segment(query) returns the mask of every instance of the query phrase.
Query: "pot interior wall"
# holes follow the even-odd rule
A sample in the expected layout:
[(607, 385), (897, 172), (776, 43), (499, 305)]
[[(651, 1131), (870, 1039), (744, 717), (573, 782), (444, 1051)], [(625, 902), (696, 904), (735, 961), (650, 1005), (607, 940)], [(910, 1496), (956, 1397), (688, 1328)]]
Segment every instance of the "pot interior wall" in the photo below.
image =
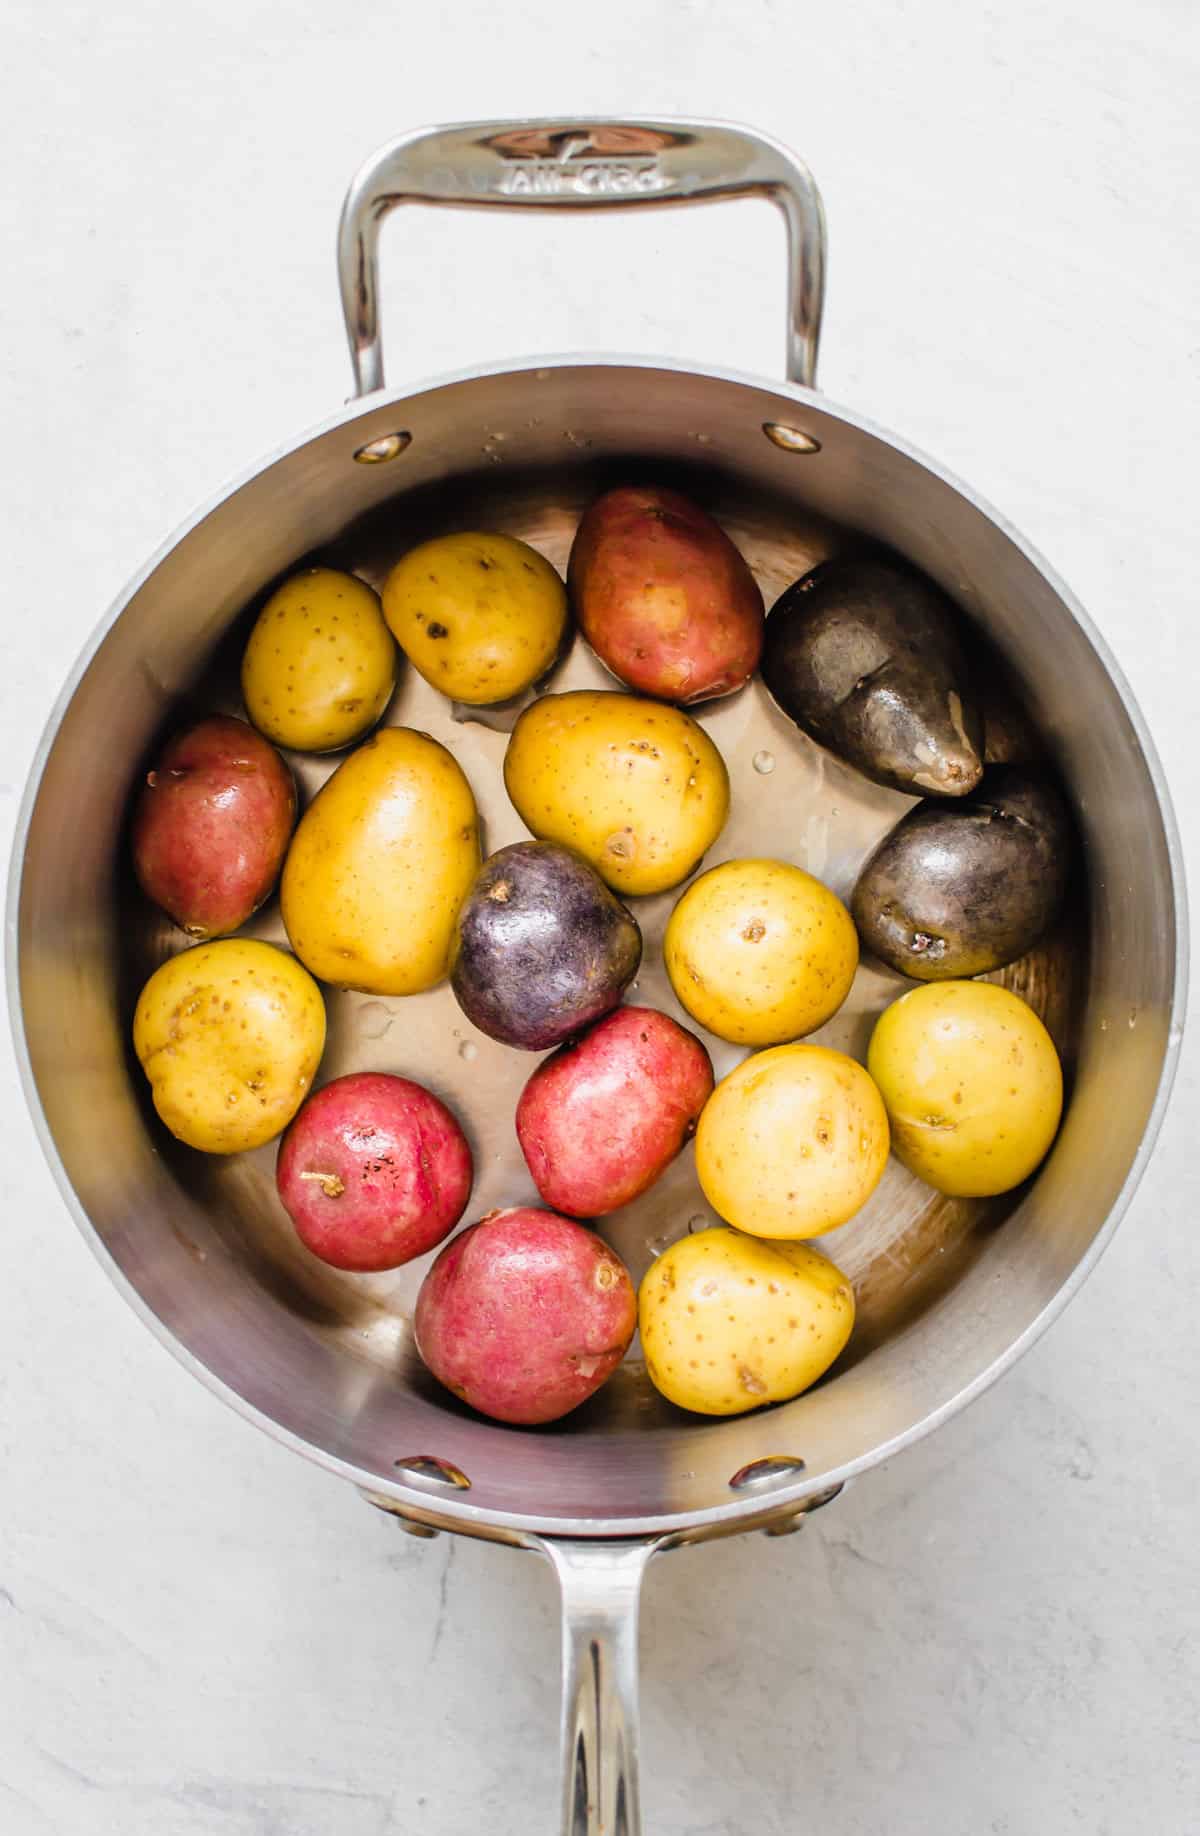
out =
[[(1162, 1075), (1174, 983), (1175, 917), (1167, 842), (1152, 778), (1119, 692), (1057, 591), (1011, 538), (953, 487), (835, 409), (734, 380), (660, 368), (556, 364), (451, 383), (347, 417), (262, 469), (188, 530), (139, 583), (82, 674), (52, 742), (31, 817), (20, 901), (20, 984), (32, 1071), (61, 1166), (107, 1255), (158, 1326), (245, 1405), (376, 1490), (397, 1489), (396, 1462), (417, 1454), (443, 1456), (470, 1475), (469, 1505), (492, 1517), (625, 1527), (730, 1506), (730, 1474), (765, 1453), (802, 1456), (809, 1486), (894, 1444), (975, 1385), (1031, 1328), (1085, 1259), (1133, 1167)], [(404, 547), (444, 528), (498, 527), (528, 539), (563, 570), (579, 509), (608, 481), (633, 474), (679, 483), (713, 508), (747, 555), (770, 603), (795, 576), (860, 530), (891, 543), (942, 581), (972, 619), (995, 757), (1048, 747), (1067, 782), (1084, 836), (1089, 871), (1057, 932), (1002, 977), (1043, 1012), (1063, 1051), (1072, 1095), (1058, 1146), (1030, 1189), (992, 1204), (939, 1199), (893, 1163), (870, 1205), (826, 1245), (856, 1281), (861, 1315), (848, 1353), (820, 1387), (788, 1406), (717, 1424), (682, 1416), (653, 1393), (635, 1356), (595, 1402), (550, 1430), (517, 1432), (480, 1423), (428, 1380), (411, 1349), (408, 1321), (424, 1262), (386, 1276), (352, 1277), (324, 1268), (299, 1247), (273, 1193), (273, 1147), (225, 1162), (189, 1153), (159, 1128), (128, 1044), (129, 1014), (143, 979), (183, 938), (147, 910), (126, 874), (122, 821), (130, 788), (157, 735), (190, 712), (238, 707), (237, 662), (249, 621), (271, 583), (304, 558), (348, 566), (377, 583)], [(908, 803), (851, 773), (801, 735), (755, 686), (699, 715), (730, 764), (735, 814), (708, 862), (752, 852), (792, 858), (847, 894), (863, 856)], [(355, 1067), (399, 1070), (431, 1085), (465, 1117), (480, 1169), (470, 1215), (535, 1196), (511, 1131), (514, 1101), (534, 1061), (475, 1034), (445, 988), (410, 1001), (334, 996), (323, 1079)], [(429, 730), (454, 749), (479, 795), (489, 850), (524, 834), (504, 795), (498, 770), (515, 711), (456, 711), (407, 670), (387, 719)], [(603, 1227), (638, 1276), (651, 1255), (707, 1212), (686, 1155), (657, 1189)], [(874, 1016), (906, 983), (864, 966), (846, 1008), (816, 1037), (862, 1054)], [(659, 963), (671, 895), (637, 904), (648, 947), (636, 998), (678, 1013)], [(579, 642), (551, 686), (614, 686)], [(818, 454), (786, 453), (763, 435), (764, 422), (796, 424), (821, 442)], [(390, 464), (355, 463), (362, 442), (402, 428), (412, 443)], [(293, 756), (304, 795), (337, 763)], [(253, 922), (256, 935), (285, 941), (274, 903)], [(719, 1073), (741, 1054), (709, 1040)]]

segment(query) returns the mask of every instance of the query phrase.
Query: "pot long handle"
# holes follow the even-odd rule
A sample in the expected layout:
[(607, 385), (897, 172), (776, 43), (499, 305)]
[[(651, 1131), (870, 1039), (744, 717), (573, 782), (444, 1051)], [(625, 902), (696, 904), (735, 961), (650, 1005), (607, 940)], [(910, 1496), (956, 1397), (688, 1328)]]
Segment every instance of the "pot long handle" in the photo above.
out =
[(641, 1587), (647, 1565), (662, 1546), (661, 1540), (570, 1541), (545, 1538), (536, 1544), (555, 1569), (561, 1591), (563, 1688), (562, 1733), (563, 1795), (562, 1836), (641, 1836), (638, 1778), (638, 1618)]
[(742, 128), (708, 120), (588, 117), (480, 122), (410, 132), (380, 148), (361, 167), (346, 196), (339, 231), (339, 279), (357, 396), (382, 388), (384, 380), (378, 301), (378, 233), (383, 216), (401, 202), (473, 207), (596, 209), (762, 196), (774, 202), (785, 216), (788, 246), (787, 377), (808, 387), (814, 384), (824, 288), (825, 230), (819, 190), (805, 166), (780, 143)]

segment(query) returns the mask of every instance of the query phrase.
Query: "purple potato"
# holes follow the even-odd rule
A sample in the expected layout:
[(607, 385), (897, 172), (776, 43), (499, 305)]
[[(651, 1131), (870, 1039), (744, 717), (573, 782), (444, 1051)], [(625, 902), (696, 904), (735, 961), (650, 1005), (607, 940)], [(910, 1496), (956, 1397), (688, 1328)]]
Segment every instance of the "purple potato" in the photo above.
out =
[(953, 604), (930, 579), (895, 560), (873, 554), (826, 560), (792, 585), (776, 602), (767, 621), (761, 673), (775, 701), (794, 722), (840, 758), (873, 780), (915, 796), (963, 797), (973, 791), (982, 773), (983, 726), (968, 683)]
[(1064, 800), (1051, 780), (1013, 765), (989, 766), (977, 791), (953, 804), (931, 799), (918, 804), (892, 829), (862, 868), (852, 898), (852, 911), (864, 948), (884, 964), (924, 982), (969, 977), (1005, 966), (1026, 953), (1053, 921), (1062, 903), (1074, 853), (1072, 825)]
[(642, 934), (630, 912), (582, 856), (559, 844), (530, 840), (504, 848), (485, 861), (459, 913), (452, 950), (450, 980), (460, 1007), (477, 1028), (503, 1043), (535, 1051), (557, 1046), (615, 1008), (640, 965)]

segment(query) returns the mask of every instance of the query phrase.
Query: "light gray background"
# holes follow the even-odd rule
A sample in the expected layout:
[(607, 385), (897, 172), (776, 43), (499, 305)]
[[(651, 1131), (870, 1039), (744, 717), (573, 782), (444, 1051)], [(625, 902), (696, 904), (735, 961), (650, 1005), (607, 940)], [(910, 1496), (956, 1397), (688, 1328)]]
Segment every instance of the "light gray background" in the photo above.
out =
[[(1156, 733), (1196, 867), (1198, 618), (1200, 39), (1192, 0), (778, 3), (434, 4), (7, 0), (3, 30), (2, 491), (0, 796), (6, 830), (50, 699), (89, 628), (145, 554), (223, 477), (338, 404), (349, 390), (334, 291), (333, 229), (345, 181), (374, 144), (420, 121), (564, 111), (692, 111), (748, 121), (794, 144), (824, 187), (833, 247), (822, 383), (947, 461), (1015, 519), (1079, 592), (1117, 653)], [(1104, 1265), (1046, 1342), (972, 1411), (784, 1542), (753, 1538), (671, 1557), (649, 1576), (643, 1638), (647, 1821), (652, 1836), (976, 1836), (1167, 1836), (1200, 1828), (1200, 1654), (1196, 1119), (1200, 1040), (1193, 1036), (1157, 1158)], [(238, 1422), (171, 1362), (111, 1291), (58, 1201), (27, 1123), (4, 1044), (0, 1314), (0, 1825), (7, 1836), (528, 1836), (553, 1825), (557, 1636), (551, 1579), (534, 1561), (464, 1543), (414, 1544), (351, 1493)], [(389, 227), (385, 300), (392, 381), (505, 354), (592, 347), (670, 352), (778, 374), (782, 344), (781, 231), (763, 206), (554, 223), (417, 213)]]

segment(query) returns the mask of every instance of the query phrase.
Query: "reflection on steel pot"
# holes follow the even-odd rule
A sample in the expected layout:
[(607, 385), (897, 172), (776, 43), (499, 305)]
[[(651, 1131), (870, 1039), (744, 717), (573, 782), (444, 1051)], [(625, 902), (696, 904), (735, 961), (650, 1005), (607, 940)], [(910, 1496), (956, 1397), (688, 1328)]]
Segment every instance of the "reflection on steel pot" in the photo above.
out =
[[(256, 466), (191, 520), (130, 583), (74, 670), (44, 739), (20, 821), (9, 930), (17, 1035), (30, 1101), (58, 1181), (87, 1236), (146, 1323), (220, 1396), (420, 1531), (442, 1527), (540, 1550), (555, 1566), (565, 1599), (565, 1828), (636, 1832), (636, 1604), (645, 1564), (667, 1544), (752, 1528), (784, 1529), (858, 1473), (935, 1427), (1000, 1374), (1056, 1315), (1100, 1254), (1144, 1165), (1165, 1104), (1183, 1012), (1183, 891), (1168, 797), (1139, 713), (1084, 614), (1024, 540), (946, 471), (813, 389), (823, 278), (823, 223), (817, 191), (804, 167), (771, 141), (711, 122), (563, 121), (472, 125), (407, 135), (371, 158), (351, 187), (341, 227), (341, 281), (359, 400)], [(579, 514), (610, 483), (633, 474), (685, 491), (720, 521), (770, 600), (837, 547), (844, 527), (891, 548), (938, 583), (1008, 666), (1052, 754), (1080, 828), (1089, 892), (1071, 920), (1003, 975), (1043, 1015), (1067, 1065), (1071, 1098), (1056, 1145), (1030, 1187), (993, 1202), (935, 1196), (893, 1163), (868, 1208), (828, 1246), (858, 1294), (856, 1329), (834, 1375), (790, 1404), (708, 1424), (675, 1412), (628, 1363), (580, 1413), (533, 1435), (473, 1418), (430, 1384), (408, 1327), (422, 1263), (367, 1281), (307, 1258), (275, 1196), (270, 1147), (245, 1160), (210, 1160), (170, 1141), (155, 1122), (127, 1048), (132, 999), (152, 968), (185, 940), (128, 890), (122, 832), (131, 786), (185, 693), (220, 711), (238, 707), (225, 634), (273, 583), (304, 562), (351, 569), (377, 588), (398, 555), (421, 539), (485, 523), (533, 545), (562, 572)], [(386, 210), (407, 200), (584, 209), (745, 196), (771, 197), (788, 224), (787, 382), (674, 363), (595, 356), (485, 367), (400, 392), (384, 392), (377, 298), (377, 233)], [(857, 776), (796, 731), (757, 684), (700, 712), (730, 768), (734, 814), (709, 855), (797, 858), (843, 893), (903, 808), (895, 793)], [(531, 1194), (511, 1119), (530, 1061), (470, 1032), (445, 984), (407, 998), (389, 1033), (377, 999), (335, 994), (324, 1071), (407, 1069), (465, 1115), (480, 1174), (472, 1206), (508, 1206)], [(409, 670), (386, 718), (436, 735), (476, 786), (491, 850), (522, 837), (499, 773), (510, 715), (457, 721), (435, 691)], [(605, 1230), (634, 1277), (702, 1205), (685, 1155)], [(886, 991), (862, 975), (821, 1041), (860, 1053)], [(638, 904), (648, 948), (638, 999), (670, 1002), (659, 949), (671, 894)], [(601, 667), (579, 645), (552, 679), (555, 689), (603, 688)], [(310, 794), (330, 764), (308, 756), (296, 766)], [(253, 933), (281, 942), (277, 913), (264, 907)], [(733, 1055), (709, 1041), (719, 1073)]]

